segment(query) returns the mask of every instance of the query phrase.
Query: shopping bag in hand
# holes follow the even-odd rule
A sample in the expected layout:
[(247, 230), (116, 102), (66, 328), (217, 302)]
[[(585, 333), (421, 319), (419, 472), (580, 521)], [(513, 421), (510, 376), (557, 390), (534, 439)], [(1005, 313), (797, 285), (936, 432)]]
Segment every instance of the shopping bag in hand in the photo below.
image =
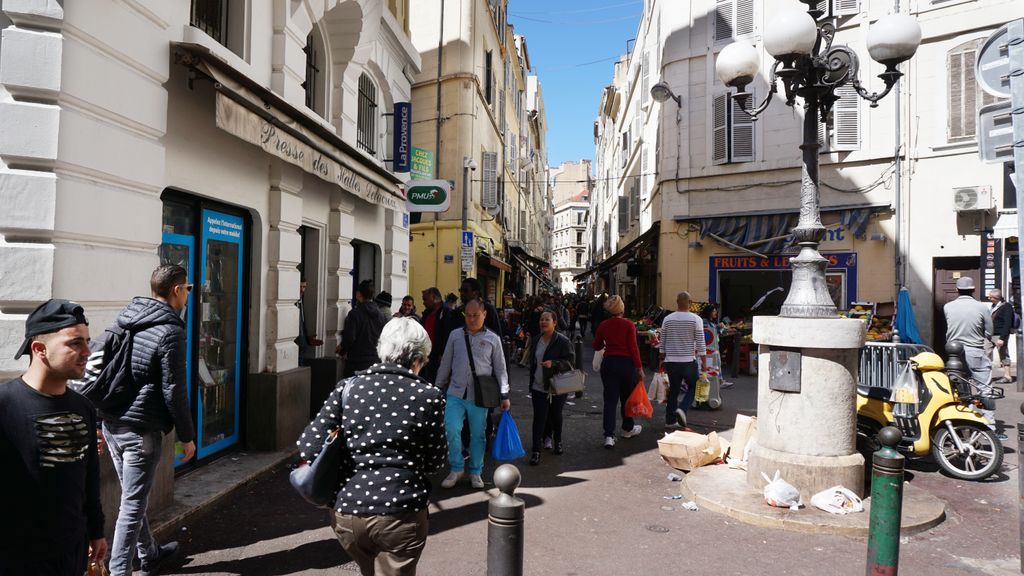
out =
[(503, 412), (493, 443), (492, 452), (493, 459), (501, 461), (511, 461), (524, 457), (526, 453), (524, 449), (520, 438), (518, 429), (509, 410)]
[(625, 406), (625, 412), (627, 417), (634, 417), (653, 418), (653, 407), (645, 389), (643, 380), (640, 379), (628, 399)]
[(667, 403), (667, 391), (668, 387), (667, 374), (664, 372), (656, 372), (652, 378), (651, 384), (648, 388), (647, 392), (649, 399), (652, 403), (663, 404)]

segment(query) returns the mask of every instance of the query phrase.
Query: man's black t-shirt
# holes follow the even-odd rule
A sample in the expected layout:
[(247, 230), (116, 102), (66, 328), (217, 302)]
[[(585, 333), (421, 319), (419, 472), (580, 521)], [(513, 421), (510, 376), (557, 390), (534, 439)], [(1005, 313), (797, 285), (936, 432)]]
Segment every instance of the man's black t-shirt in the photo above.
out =
[(14, 574), (28, 566), (40, 574), (68, 573), (69, 563), (78, 564), (74, 557), (80, 556), (90, 540), (103, 537), (104, 520), (100, 500), (95, 409), (88, 400), (69, 389), (61, 396), (49, 396), (36, 391), (19, 378), (0, 384), (0, 528), (0, 574)]

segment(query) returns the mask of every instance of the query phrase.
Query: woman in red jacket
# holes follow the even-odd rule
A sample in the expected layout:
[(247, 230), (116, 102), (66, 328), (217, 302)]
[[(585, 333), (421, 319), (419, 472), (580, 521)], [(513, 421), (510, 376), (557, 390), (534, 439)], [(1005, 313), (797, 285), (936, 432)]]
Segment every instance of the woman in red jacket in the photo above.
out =
[(642, 380), (643, 372), (637, 340), (637, 331), (634, 323), (622, 317), (624, 310), (624, 303), (619, 296), (611, 296), (606, 302), (604, 307), (610, 317), (599, 324), (592, 344), (594, 351), (605, 350), (600, 372), (603, 385), (603, 417), (604, 447), (610, 449), (615, 446), (615, 412), (618, 404), (622, 419), (622, 438), (632, 438), (641, 432), (642, 427), (625, 414), (625, 406), (638, 381)]

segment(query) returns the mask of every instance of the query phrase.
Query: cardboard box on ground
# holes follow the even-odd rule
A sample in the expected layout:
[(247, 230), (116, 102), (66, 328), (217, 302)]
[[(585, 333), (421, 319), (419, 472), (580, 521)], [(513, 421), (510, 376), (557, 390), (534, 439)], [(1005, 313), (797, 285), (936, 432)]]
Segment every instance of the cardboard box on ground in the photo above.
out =
[(669, 466), (680, 470), (687, 471), (725, 459), (731, 453), (733, 459), (745, 461), (746, 449), (756, 437), (756, 417), (738, 415), (734, 429), (732, 442), (722, 439), (713, 431), (706, 435), (687, 431), (677, 431), (666, 435), (658, 441), (660, 455)]

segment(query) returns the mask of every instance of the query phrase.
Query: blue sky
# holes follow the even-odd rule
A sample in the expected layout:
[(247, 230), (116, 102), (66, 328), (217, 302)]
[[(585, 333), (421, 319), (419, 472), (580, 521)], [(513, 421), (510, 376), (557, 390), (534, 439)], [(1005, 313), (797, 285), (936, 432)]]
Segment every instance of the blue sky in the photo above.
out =
[(611, 82), (614, 60), (627, 51), (627, 41), (635, 37), (643, 7), (643, 0), (509, 0), (509, 20), (517, 34), (525, 34), (532, 66), (542, 85), (549, 128), (548, 134), (549, 164), (553, 167), (564, 161), (594, 158), (593, 127), (603, 87)]

